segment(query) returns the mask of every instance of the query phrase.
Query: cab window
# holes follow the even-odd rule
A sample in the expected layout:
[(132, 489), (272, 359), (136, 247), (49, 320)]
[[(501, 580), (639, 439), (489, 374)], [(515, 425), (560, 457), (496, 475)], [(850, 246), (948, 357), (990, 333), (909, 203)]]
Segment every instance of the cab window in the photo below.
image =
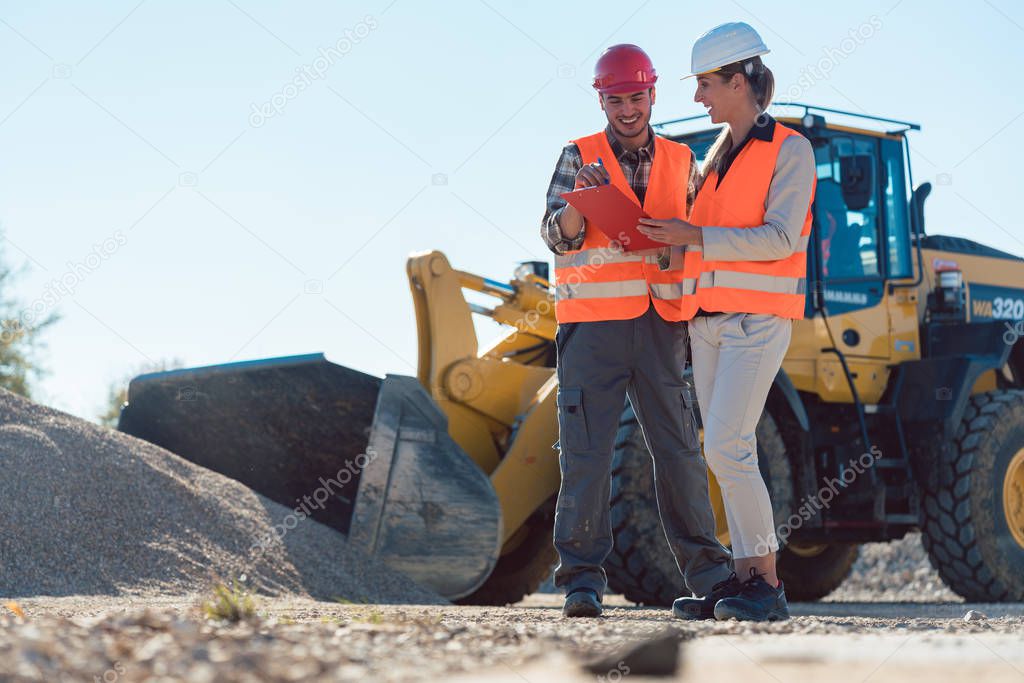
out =
[(885, 178), (885, 188), (884, 193), (887, 260), (887, 273), (890, 278), (908, 278), (913, 276), (909, 227), (909, 212), (907, 179), (904, 170), (903, 146), (901, 141), (885, 139), (881, 141)]
[(828, 143), (816, 146), (815, 153), (818, 180), (814, 204), (814, 214), (821, 248), (823, 276), (828, 281), (881, 277), (879, 194), (879, 170), (877, 166), (877, 140), (834, 135)]

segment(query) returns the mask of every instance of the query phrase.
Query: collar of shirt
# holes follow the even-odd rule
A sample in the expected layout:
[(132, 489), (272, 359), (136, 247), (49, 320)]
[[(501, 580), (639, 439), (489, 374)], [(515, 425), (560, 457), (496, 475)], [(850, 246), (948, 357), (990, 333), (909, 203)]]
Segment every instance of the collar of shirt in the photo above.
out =
[(654, 150), (654, 133), (652, 128), (648, 125), (648, 132), (649, 138), (647, 143), (635, 152), (626, 149), (614, 134), (610, 125), (605, 127), (605, 133), (610, 146), (616, 158), (635, 165), (641, 159), (653, 160)]
[(773, 139), (776, 122), (774, 118), (767, 114), (764, 114), (764, 123), (756, 122), (742, 142), (731, 149), (727, 154), (723, 162), (722, 168), (719, 174), (717, 184), (720, 184), (735, 159), (750, 141), (754, 139), (769, 142)]

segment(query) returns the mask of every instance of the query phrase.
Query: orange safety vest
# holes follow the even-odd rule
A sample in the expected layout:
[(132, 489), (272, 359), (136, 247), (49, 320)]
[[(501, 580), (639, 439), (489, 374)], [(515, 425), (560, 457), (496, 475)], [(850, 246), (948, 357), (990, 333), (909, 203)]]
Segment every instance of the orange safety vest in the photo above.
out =
[[(784, 318), (799, 319), (804, 317), (806, 285), (806, 254), (812, 223), (810, 204), (796, 249), (789, 257), (767, 261), (701, 261), (697, 297), (698, 307), (709, 312), (773, 314)], [(690, 220), (694, 225), (739, 228), (755, 227), (764, 224), (767, 196), (781, 146), (785, 139), (799, 133), (776, 122), (772, 141), (752, 140), (742, 149), (719, 186), (717, 171), (708, 175), (696, 198)]]
[[(656, 255), (641, 256), (625, 252), (598, 229), (585, 224), (585, 236), (581, 249), (555, 255), (556, 300), (556, 318), (559, 323), (632, 319), (644, 314), (653, 300), (657, 313), (667, 321), (689, 320), (697, 309), (695, 290), (699, 269), (699, 257), (684, 261), (684, 268), (663, 271), (659, 269)], [(686, 145), (655, 136), (653, 161), (643, 207), (648, 216), (660, 218), (686, 217), (687, 205), (686, 188), (690, 173), (691, 151)], [(616, 160), (604, 131), (572, 141), (580, 150), (584, 164), (594, 163), (599, 158), (610, 161), (604, 165), (612, 182), (628, 196), (636, 197)]]

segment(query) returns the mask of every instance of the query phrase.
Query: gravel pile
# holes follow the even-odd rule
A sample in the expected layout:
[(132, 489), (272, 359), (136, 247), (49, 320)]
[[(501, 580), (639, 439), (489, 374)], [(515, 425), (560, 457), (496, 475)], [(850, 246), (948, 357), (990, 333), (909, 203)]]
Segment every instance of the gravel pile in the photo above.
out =
[(931, 564), (923, 547), (919, 533), (912, 533), (897, 541), (885, 543), (871, 543), (862, 545), (859, 558), (852, 569), (851, 574), (838, 589), (825, 599), (832, 601), (939, 602), (962, 602), (962, 598), (946, 587)]
[(206, 592), (214, 579), (231, 580), (242, 576), (252, 591), (272, 595), (306, 595), (325, 600), (342, 599), (359, 602), (443, 604), (439, 596), (353, 551), (339, 532), (306, 518), (289, 530), (279, 525), (291, 511), (235, 481), (192, 464), (156, 446), (35, 403), (6, 391), (0, 391), (0, 598), (45, 595), (186, 595)]

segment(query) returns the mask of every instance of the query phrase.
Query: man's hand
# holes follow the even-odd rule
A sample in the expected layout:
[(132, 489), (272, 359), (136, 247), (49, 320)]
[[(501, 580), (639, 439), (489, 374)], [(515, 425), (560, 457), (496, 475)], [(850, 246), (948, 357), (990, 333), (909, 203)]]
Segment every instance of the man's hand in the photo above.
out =
[(696, 245), (702, 245), (702, 236), (700, 228), (680, 219), (656, 219), (642, 217), (637, 227), (638, 231), (647, 237), (658, 242), (675, 246)]
[[(575, 176), (575, 190), (607, 184), (610, 180), (608, 173), (602, 163), (593, 163), (582, 166)], [(569, 239), (575, 238), (583, 228), (584, 216), (570, 204), (566, 204), (559, 215), (558, 220), (563, 236)]]
[(610, 177), (603, 164), (595, 163), (583, 165), (576, 175), (575, 180), (575, 189), (598, 186), (606, 184), (610, 181)]

